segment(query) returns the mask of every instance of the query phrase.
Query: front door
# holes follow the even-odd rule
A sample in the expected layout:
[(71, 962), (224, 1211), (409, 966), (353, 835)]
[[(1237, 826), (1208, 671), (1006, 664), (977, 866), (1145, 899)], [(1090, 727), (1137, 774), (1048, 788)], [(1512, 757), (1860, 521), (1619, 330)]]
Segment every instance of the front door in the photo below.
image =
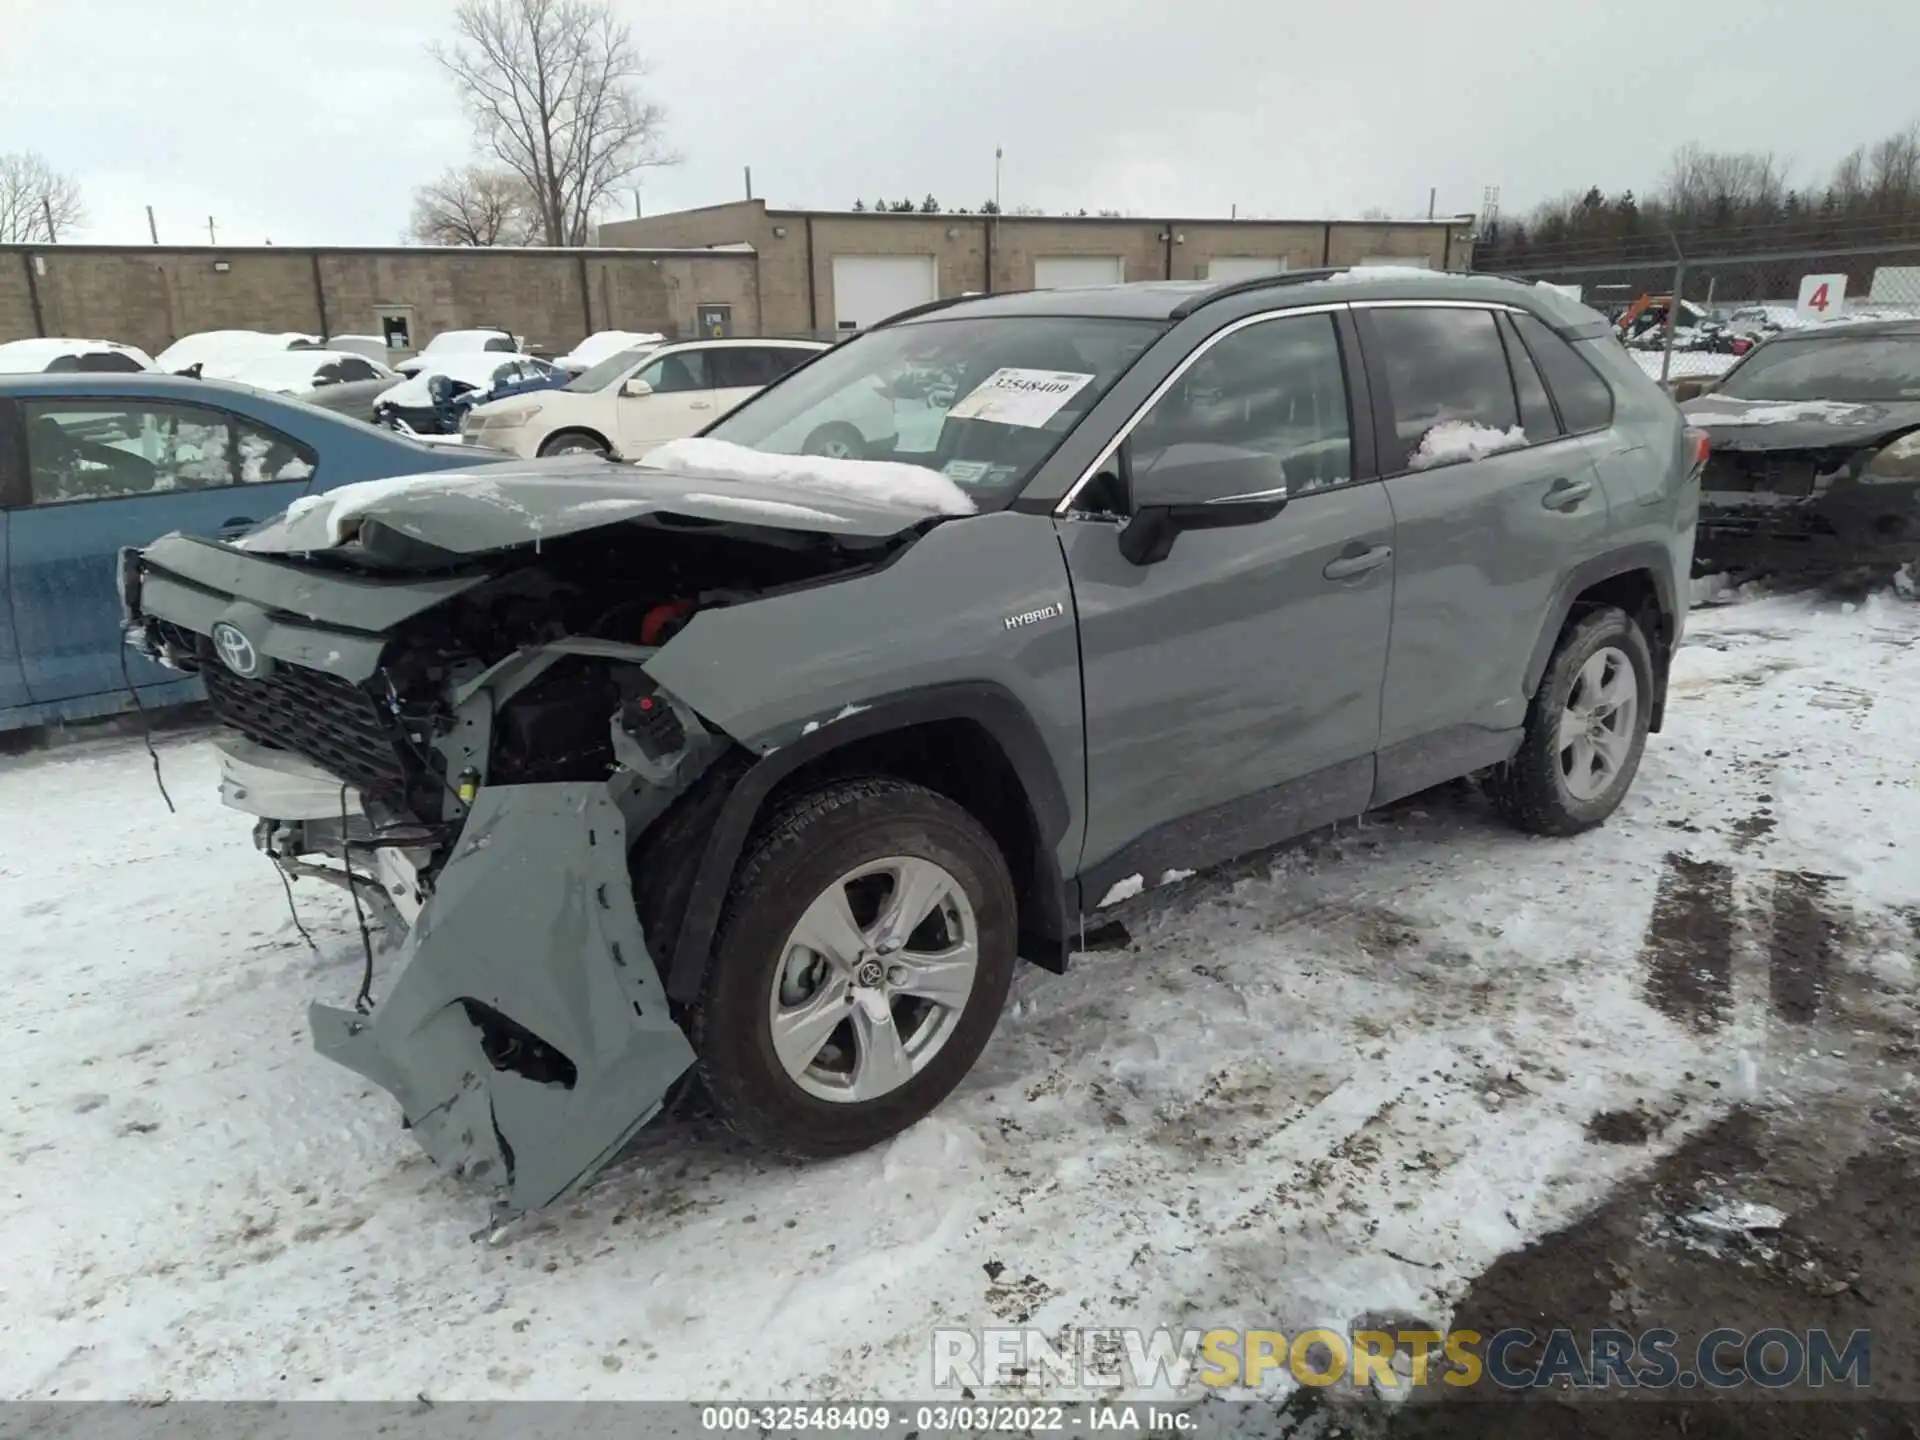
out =
[(718, 415), (707, 351), (694, 349), (672, 351), (647, 364), (631, 379), (644, 382), (646, 392), (636, 396), (628, 393), (632, 380), (623, 384), (618, 413), (619, 445), (625, 457), (636, 458), (650, 446), (697, 433)]
[[(1087, 837), (1081, 871), (1098, 885), (1138, 871), (1151, 883), (1163, 868), (1193, 868), (1364, 809), (1370, 792), (1393, 593), (1393, 520), (1382, 486), (1356, 475), (1340, 346), (1330, 314), (1268, 318), (1226, 335), (1205, 352), (1143, 418), (1122, 447), (1134, 494), (1097, 478), (1060, 525), (1081, 632), (1087, 740)], [(1119, 549), (1120, 522), (1099, 512), (1151, 503), (1155, 460), (1174, 445), (1197, 442), (1263, 452), (1284, 464), (1291, 497), (1278, 516), (1243, 528), (1183, 532), (1163, 560), (1136, 566)]]
[[(1566, 434), (1536, 370), (1505, 319), (1489, 308), (1396, 306), (1361, 313), (1360, 328), (1382, 423), (1378, 443), (1397, 534), (1393, 635), (1383, 700), (1381, 800), (1500, 758), (1502, 737), (1526, 721), (1525, 671), (1562, 577), (1603, 545), (1609, 523), (1608, 500), (1585, 440)], [(1398, 755), (1429, 767), (1391, 776)]]
[(284, 509), (305, 491), (317, 458), (303, 446), (251, 421), (208, 406), (74, 397), (22, 400), (17, 415), (24, 429), (29, 503), (9, 516), (6, 576), (19, 658), (28, 694), (35, 704), (53, 704), (125, 689), (128, 677), (138, 686), (178, 683), (179, 676), (124, 650), (115, 575), (118, 552), (176, 530), (203, 535), (236, 533)]

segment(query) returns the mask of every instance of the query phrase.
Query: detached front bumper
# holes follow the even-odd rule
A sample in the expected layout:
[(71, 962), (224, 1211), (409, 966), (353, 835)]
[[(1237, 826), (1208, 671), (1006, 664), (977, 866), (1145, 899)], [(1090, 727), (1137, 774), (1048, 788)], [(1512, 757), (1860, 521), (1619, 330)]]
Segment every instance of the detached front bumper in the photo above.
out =
[(1898, 564), (1920, 557), (1920, 479), (1844, 479), (1814, 486), (1812, 493), (1800, 495), (1763, 490), (1743, 491), (1703, 490), (1695, 549), (1698, 560), (1711, 565), (1737, 565), (1789, 569), (1853, 565)]
[(420, 1144), (442, 1167), (495, 1188), (503, 1212), (519, 1213), (561, 1200), (583, 1184), (657, 1113), (669, 1089), (694, 1061), (692, 1049), (674, 1020), (630, 898), (625, 819), (604, 784), (551, 784), (483, 789), (409, 936), (393, 990), (369, 1016), (316, 1003), (308, 1011), (317, 1050), (392, 1092)]

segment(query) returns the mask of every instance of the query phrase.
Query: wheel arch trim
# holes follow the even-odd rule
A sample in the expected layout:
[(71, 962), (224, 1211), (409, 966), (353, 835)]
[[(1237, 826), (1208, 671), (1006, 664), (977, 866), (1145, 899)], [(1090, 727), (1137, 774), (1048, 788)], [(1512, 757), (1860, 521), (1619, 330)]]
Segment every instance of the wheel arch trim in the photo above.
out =
[[(1538, 693), (1556, 644), (1579, 596), (1587, 589), (1620, 576), (1643, 571), (1650, 576), (1657, 604), (1671, 636), (1676, 635), (1680, 608), (1673, 578), (1671, 553), (1662, 545), (1649, 541), (1612, 550), (1581, 563), (1563, 575), (1530, 656), (1524, 679), (1524, 693), (1530, 701)], [(1652, 646), (1655, 674), (1652, 729), (1657, 731), (1663, 715), (1670, 646)]]
[(861, 710), (761, 757), (731, 787), (707, 836), (667, 967), (666, 990), (675, 1002), (690, 1003), (698, 996), (729, 887), (751, 832), (776, 787), (803, 766), (859, 742), (922, 725), (955, 720), (979, 724), (1019, 778), (1022, 799), (1034, 832), (1033, 874), (1013, 876), (1017, 892), (1031, 894), (1042, 911), (1038, 918), (1054, 939), (1065, 933), (1065, 888), (1055, 851), (1071, 820), (1066, 791), (1037, 724), (1015, 695), (1002, 685), (984, 680), (940, 684), (878, 697)]

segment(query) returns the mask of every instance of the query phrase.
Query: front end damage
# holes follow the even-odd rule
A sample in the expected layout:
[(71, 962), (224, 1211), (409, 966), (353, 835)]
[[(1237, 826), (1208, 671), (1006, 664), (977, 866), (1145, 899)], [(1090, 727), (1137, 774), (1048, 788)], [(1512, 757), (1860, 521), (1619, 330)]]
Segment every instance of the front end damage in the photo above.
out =
[(1706, 426), (1713, 449), (1702, 478), (1701, 512), (1696, 542), (1697, 568), (1805, 572), (1902, 565), (1920, 558), (1920, 432), (1900, 428), (1920, 424), (1920, 407), (1748, 402), (1741, 405), (1713, 396), (1684, 406), (1690, 423)]
[(440, 1165), (489, 1189), (504, 1216), (550, 1204), (576, 1191), (656, 1114), (695, 1057), (664, 991), (663, 964), (642, 931), (629, 864), (634, 845), (734, 744), (648, 676), (646, 664), (694, 613), (880, 564), (906, 538), (825, 536), (667, 516), (667, 523), (620, 523), (470, 556), (422, 550), (419, 537), (361, 533), (340, 548), (294, 557), (171, 535), (129, 558), (122, 576), (128, 610), (155, 659), (203, 677), (212, 706), (229, 730), (216, 744), (226, 804), (255, 816), (255, 841), (284, 871), (346, 886), (399, 944), (377, 1003), (357, 1007), (315, 1002), (308, 1016), (318, 1050), (392, 1093), (417, 1141)]

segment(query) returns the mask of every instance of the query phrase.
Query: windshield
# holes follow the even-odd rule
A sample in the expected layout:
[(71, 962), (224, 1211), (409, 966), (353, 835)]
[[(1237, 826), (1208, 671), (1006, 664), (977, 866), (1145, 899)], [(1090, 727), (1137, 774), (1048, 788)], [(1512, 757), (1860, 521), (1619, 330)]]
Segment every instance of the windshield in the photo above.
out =
[(1008, 503), (1069, 432), (1163, 330), (1159, 322), (1082, 317), (1036, 316), (935, 319), (878, 329), (822, 354), (703, 433), (765, 452), (913, 463), (940, 472), (966, 490), (984, 511)]
[(658, 346), (648, 346), (621, 351), (589, 367), (562, 387), (568, 391), (589, 393), (604, 390), (619, 380)]
[(1833, 338), (1762, 346), (1728, 376), (1716, 393), (1735, 399), (1762, 400), (1828, 400), (1846, 402), (1903, 401), (1920, 400), (1920, 336), (1910, 337)]

